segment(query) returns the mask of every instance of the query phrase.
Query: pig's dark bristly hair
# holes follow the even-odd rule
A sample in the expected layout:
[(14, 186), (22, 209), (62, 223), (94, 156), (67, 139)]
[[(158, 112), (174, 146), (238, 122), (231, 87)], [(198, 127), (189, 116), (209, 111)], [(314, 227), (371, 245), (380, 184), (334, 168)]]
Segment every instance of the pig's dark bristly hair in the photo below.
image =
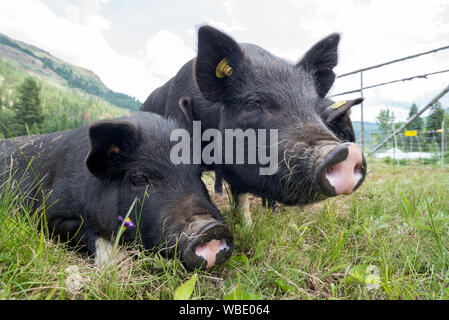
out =
[[(316, 173), (312, 166), (313, 162), (310, 158), (299, 159), (297, 154), (293, 156), (289, 160), (298, 160), (304, 162), (301, 166), (295, 165), (291, 167), (280, 166), (280, 169), (278, 173), (280, 177), (279, 180), (284, 191), (282, 194), (283, 198), (283, 203), (292, 205), (297, 204), (303, 204), (315, 202), (326, 198), (319, 192), (316, 191), (320, 189), (316, 182)], [(307, 162), (303, 161), (307, 159)]]

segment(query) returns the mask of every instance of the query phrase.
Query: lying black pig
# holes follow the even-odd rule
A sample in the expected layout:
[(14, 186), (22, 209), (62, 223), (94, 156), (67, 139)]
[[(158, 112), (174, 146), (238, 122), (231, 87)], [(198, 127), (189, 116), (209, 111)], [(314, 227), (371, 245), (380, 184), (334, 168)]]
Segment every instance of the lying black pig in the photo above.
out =
[[(99, 251), (101, 241), (112, 241), (135, 199), (137, 209), (131, 211), (130, 218), (121, 240), (128, 243), (138, 240), (147, 249), (159, 248), (168, 257), (174, 257), (175, 251), (188, 268), (209, 268), (224, 262), (229, 258), (233, 250), (233, 235), (224, 224), (223, 218), (211, 201), (201, 178), (201, 169), (199, 165), (174, 165), (170, 160), (171, 143), (169, 138), (171, 131), (180, 126), (174, 121), (149, 112), (137, 112), (129, 118), (99, 121), (80, 128), (48, 134), (19, 137), (15, 138), (21, 152), (11, 138), (2, 142), (2, 172), (13, 172), (21, 191), (28, 194), (27, 198), (36, 209), (42, 204), (45, 196), (46, 220), (51, 234), (61, 240), (86, 249), (98, 259), (103, 254)], [(30, 160), (32, 168), (27, 168)]]

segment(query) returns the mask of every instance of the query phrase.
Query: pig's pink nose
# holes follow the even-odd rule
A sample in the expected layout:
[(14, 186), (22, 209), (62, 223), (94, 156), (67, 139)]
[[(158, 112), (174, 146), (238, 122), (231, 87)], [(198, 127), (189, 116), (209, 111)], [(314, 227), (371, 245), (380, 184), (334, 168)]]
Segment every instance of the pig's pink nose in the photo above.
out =
[(195, 248), (195, 253), (196, 255), (201, 257), (207, 262), (206, 267), (206, 268), (210, 268), (216, 265), (216, 257), (219, 252), (223, 250), (228, 251), (229, 247), (224, 239), (218, 240), (214, 239), (206, 243), (204, 243)]
[(192, 236), (189, 240), (182, 254), (182, 260), (189, 269), (203, 268), (204, 269), (210, 268), (223, 263), (229, 259), (232, 253), (234, 246), (234, 240), (233, 235), (229, 229), (220, 222), (218, 221), (207, 224), (197, 235)]
[(353, 190), (358, 183), (363, 177), (361, 169), (363, 159), (361, 151), (355, 144), (350, 144), (348, 147), (348, 154), (346, 159), (330, 167), (326, 171), (325, 176), (329, 183), (334, 188), (337, 195), (342, 194), (351, 194)]
[(362, 182), (366, 174), (366, 162), (360, 149), (355, 143), (345, 143), (339, 145), (330, 152), (323, 161), (321, 165), (320, 164), (323, 183), (323, 188), (328, 195), (351, 194)]

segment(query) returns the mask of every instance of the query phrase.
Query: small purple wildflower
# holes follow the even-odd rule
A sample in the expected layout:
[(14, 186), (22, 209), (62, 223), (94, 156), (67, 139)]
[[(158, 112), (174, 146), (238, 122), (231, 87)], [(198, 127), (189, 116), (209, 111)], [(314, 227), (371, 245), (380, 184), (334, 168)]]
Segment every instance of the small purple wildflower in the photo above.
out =
[[(123, 230), (125, 230), (127, 228), (131, 227), (135, 227), (135, 225), (131, 220), (129, 217), (125, 219)], [(118, 216), (118, 220), (123, 223), (124, 219), (122, 216)]]

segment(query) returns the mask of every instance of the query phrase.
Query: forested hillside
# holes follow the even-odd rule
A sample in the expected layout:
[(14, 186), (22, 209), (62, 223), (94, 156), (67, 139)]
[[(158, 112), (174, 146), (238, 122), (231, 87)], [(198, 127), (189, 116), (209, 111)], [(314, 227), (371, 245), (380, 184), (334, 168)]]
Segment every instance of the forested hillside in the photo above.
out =
[(64, 62), (38, 48), (12, 39), (0, 34), (0, 136), (7, 137), (11, 135), (36, 134), (75, 128), (96, 120), (123, 116), (139, 109), (141, 103), (134, 98), (108, 89), (93, 72)]
[(21, 121), (17, 106), (20, 86), (25, 83), (25, 79), (30, 78), (35, 81), (39, 89), (39, 93), (40, 105), (43, 117), (42, 125), (38, 128), (30, 125), (27, 133), (32, 134), (53, 132), (62, 130), (75, 128), (96, 120), (124, 116), (131, 111), (112, 105), (97, 97), (79, 92), (73, 92), (57, 87), (35, 77), (30, 77), (28, 73), (22, 71), (15, 67), (11, 63), (4, 61), (0, 56), (0, 120), (9, 130), (5, 129), (0, 123), (0, 132), (7, 138), (10, 134), (17, 135), (21, 135), (21, 132), (16, 130), (15, 124)]
[(91, 71), (72, 65), (54, 57), (48, 52), (22, 42), (14, 40), (0, 33), (0, 56), (22, 69), (33, 73), (44, 78), (48, 78), (62, 85), (72, 89), (78, 89), (86, 93), (97, 96), (114, 105), (135, 111), (139, 108), (141, 104), (136, 98), (110, 90), (101, 82), (100, 78)]

